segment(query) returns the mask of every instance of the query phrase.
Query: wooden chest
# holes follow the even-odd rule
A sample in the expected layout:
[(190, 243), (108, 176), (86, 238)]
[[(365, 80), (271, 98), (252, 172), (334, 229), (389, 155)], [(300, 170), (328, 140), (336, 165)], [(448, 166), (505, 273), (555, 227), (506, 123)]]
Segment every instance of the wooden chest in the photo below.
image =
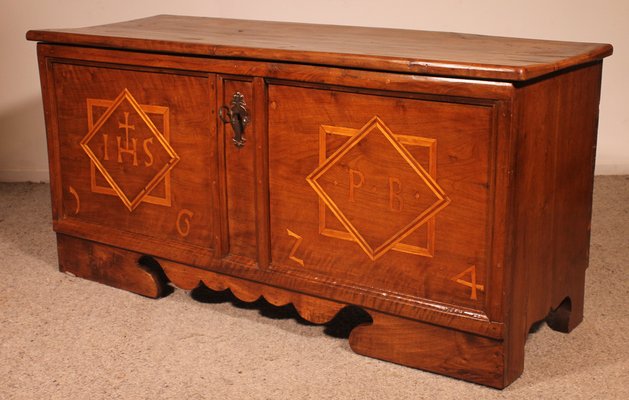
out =
[(582, 321), (584, 281), (588, 258), (592, 187), (602, 60), (613, 52), (611, 45), (500, 38), (461, 34), (168, 16), (158, 16), (134, 21), (82, 29), (29, 31), (28, 39), (37, 41), (48, 138), (54, 228), (57, 233), (60, 270), (154, 298), (164, 294), (165, 277), (179, 288), (192, 289), (202, 283), (215, 290), (229, 289), (240, 299), (251, 302), (262, 296), (274, 305), (293, 304), (303, 318), (325, 324), (347, 305), (363, 308), (373, 320), (352, 330), (349, 345), (358, 353), (499, 388), (505, 387), (522, 373), (525, 341), (532, 323), (545, 319), (553, 329), (568, 332)]

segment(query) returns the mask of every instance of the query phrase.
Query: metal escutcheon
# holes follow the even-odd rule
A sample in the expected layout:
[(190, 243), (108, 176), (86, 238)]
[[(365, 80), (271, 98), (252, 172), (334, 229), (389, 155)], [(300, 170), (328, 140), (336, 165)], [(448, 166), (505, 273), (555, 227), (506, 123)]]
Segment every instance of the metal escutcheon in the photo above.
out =
[(244, 135), (245, 127), (250, 123), (249, 118), (244, 97), (240, 92), (236, 92), (233, 96), (229, 107), (224, 105), (219, 108), (219, 117), (224, 124), (231, 124), (234, 134), (232, 141), (236, 147), (243, 147), (246, 141)]

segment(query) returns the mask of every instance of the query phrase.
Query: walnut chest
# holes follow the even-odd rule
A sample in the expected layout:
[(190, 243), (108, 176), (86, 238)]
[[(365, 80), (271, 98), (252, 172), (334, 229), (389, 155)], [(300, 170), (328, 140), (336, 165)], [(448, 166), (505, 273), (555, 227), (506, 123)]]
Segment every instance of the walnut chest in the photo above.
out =
[(353, 329), (349, 338), (352, 349), (358, 353), (495, 387), (504, 388), (522, 373), (525, 341), (532, 323), (546, 319), (551, 328), (568, 333), (583, 319), (584, 276), (588, 261), (591, 203), (602, 59), (612, 53), (611, 45), (503, 38), (462, 34), (186, 17), (162, 15), (134, 21), (80, 29), (29, 31), (26, 37), (37, 42), (47, 129), (54, 225), (57, 234), (60, 270), (154, 298), (164, 294), (166, 281), (186, 290), (203, 284), (215, 290), (229, 289), (244, 302), (263, 297), (273, 305), (293, 304), (303, 319), (325, 324), (346, 306), (360, 307), (372, 320)]

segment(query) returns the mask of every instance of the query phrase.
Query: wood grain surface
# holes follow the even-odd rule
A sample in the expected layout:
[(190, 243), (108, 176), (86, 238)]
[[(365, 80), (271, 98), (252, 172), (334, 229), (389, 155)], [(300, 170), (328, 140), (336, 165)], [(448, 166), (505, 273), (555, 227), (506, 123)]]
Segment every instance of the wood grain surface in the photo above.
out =
[(526, 80), (576, 65), (600, 59), (613, 53), (611, 45), (510, 38), (454, 33), (277, 22), (272, 22), (164, 15), (88, 28), (54, 30), (35, 30), (27, 32), (27, 39), (52, 43), (70, 43), (89, 46), (210, 56), (280, 61), (432, 75), (455, 76), (513, 80)]
[(151, 269), (140, 263), (141, 254), (130, 251), (80, 239), (70, 236), (59, 234), (57, 238), (60, 271), (76, 276), (153, 298), (158, 298), (167, 293), (162, 271)]

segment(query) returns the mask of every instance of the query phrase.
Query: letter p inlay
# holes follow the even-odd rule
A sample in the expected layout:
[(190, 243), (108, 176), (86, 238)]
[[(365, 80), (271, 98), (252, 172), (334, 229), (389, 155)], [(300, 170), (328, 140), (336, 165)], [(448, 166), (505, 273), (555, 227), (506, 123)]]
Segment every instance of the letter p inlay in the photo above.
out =
[(361, 171), (352, 169), (350, 167), (349, 172), (349, 202), (355, 202), (354, 195), (355, 193), (355, 189), (362, 187), (365, 181), (364, 175)]

